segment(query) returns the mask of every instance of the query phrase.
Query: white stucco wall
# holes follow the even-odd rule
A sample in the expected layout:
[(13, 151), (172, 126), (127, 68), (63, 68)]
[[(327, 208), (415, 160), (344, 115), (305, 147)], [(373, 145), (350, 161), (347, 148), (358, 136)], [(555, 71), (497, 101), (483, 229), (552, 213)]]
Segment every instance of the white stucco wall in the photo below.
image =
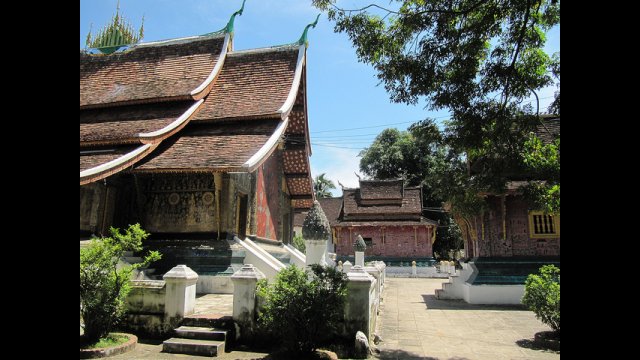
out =
[(230, 278), (230, 276), (222, 276), (204, 275), (200, 275), (197, 281), (196, 286), (196, 294), (233, 294), (234, 290), (233, 283)]

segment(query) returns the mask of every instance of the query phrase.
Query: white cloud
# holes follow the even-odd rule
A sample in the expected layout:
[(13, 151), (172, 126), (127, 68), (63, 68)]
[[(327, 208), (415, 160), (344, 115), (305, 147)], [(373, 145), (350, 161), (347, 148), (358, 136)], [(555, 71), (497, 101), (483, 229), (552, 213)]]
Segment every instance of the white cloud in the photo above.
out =
[(357, 155), (359, 150), (319, 147), (313, 147), (313, 154), (310, 159), (312, 175), (314, 178), (320, 174), (325, 173), (327, 178), (333, 181), (336, 185), (337, 189), (332, 191), (333, 196), (341, 196), (342, 192), (338, 183), (342, 183), (345, 187), (354, 188), (359, 186), (358, 178), (355, 174), (356, 172), (361, 176), (359, 169), (359, 165), (360, 159)]

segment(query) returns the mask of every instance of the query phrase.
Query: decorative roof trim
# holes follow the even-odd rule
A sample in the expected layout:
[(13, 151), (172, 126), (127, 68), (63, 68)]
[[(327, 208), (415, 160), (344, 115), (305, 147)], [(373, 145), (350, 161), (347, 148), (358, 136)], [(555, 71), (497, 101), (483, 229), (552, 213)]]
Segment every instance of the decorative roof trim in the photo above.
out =
[(204, 99), (200, 99), (195, 103), (173, 122), (161, 129), (152, 132), (144, 133), (139, 133), (138, 136), (144, 140), (148, 141), (162, 136), (176, 129), (182, 125), (185, 125), (191, 116), (198, 108), (204, 101)]
[(123, 169), (129, 166), (149, 153), (156, 148), (159, 143), (154, 143), (152, 144), (146, 144), (126, 154), (108, 162), (80, 172), (80, 185), (82, 185), (102, 179)]
[(213, 69), (207, 78), (198, 87), (191, 91), (190, 95), (196, 100), (200, 99), (208, 94), (207, 87), (209, 91), (214, 80), (219, 74), (227, 55), (229, 42), (231, 37), (230, 33), (226, 33), (220, 54)]
[(243, 13), (244, 8), (246, 0), (243, 0), (243, 2), (241, 8), (237, 11), (233, 13), (224, 29), (227, 34), (232, 33), (233, 33), (234, 29), (234, 22), (236, 15), (242, 15)]
[(284, 133), (288, 124), (289, 120), (287, 117), (283, 122), (279, 123), (277, 127), (274, 132), (264, 145), (248, 160), (241, 167), (248, 172), (254, 171), (276, 148), (279, 140)]
[[(176, 43), (187, 42), (190, 40), (194, 40), (205, 37), (206, 36), (198, 35), (194, 35), (196, 36), (191, 36), (178, 38), (168, 39), (136, 44), (130, 48), (133, 49), (140, 47), (156, 46), (169, 44), (172, 43)], [(211, 37), (215, 37), (217, 36), (213, 36)], [(219, 34), (214, 34), (217, 35)]]
[(301, 79), (302, 71), (305, 61), (306, 49), (305, 45), (299, 45), (299, 51), (293, 83), (286, 100), (282, 106), (277, 111), (277, 113), (281, 114), (281, 117), (284, 121), (288, 116), (293, 107), (300, 83)]
[(315, 28), (318, 22), (318, 20), (320, 16), (320, 14), (318, 14), (314, 22), (307, 25), (306, 26), (300, 38), (297, 43), (300, 45), (303, 45), (308, 46), (308, 41), (307, 36), (309, 28), (311, 27)]

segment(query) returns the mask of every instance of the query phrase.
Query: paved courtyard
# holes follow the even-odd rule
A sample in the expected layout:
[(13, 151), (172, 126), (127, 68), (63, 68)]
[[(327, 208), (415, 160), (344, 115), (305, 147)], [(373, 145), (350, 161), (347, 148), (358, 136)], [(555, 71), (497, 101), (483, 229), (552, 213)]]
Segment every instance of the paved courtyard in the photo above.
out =
[(439, 300), (435, 298), (435, 289), (440, 288), (445, 279), (405, 278), (386, 278), (377, 326), (377, 332), (383, 340), (376, 346), (380, 350), (379, 359), (432, 359), (481, 360), (518, 359), (560, 359), (560, 353), (532, 347), (532, 341), (536, 332), (550, 330), (550, 328), (535, 318), (534, 313), (515, 306), (471, 305), (459, 300)]

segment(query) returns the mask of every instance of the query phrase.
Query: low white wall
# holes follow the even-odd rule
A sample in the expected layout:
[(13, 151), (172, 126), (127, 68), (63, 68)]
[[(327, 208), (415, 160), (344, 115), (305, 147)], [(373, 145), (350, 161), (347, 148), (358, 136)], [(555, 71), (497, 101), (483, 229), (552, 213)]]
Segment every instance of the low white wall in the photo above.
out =
[(234, 290), (233, 283), (231, 280), (230, 276), (222, 276), (204, 275), (200, 275), (197, 281), (196, 286), (196, 294), (233, 294)]
[(166, 285), (164, 280), (131, 280), (131, 289), (125, 301), (127, 310), (122, 326), (129, 331), (152, 336), (160, 336), (166, 333), (172, 329), (169, 325), (165, 323), (165, 317)]
[(164, 314), (166, 285), (164, 280), (131, 280), (131, 289), (126, 299), (126, 304), (128, 311), (133, 312), (145, 313)]
[(465, 283), (463, 287), (463, 295), (465, 301), (471, 304), (521, 304), (521, 299), (524, 294), (524, 285), (472, 285)]
[(357, 331), (362, 331), (371, 340), (375, 329), (378, 307), (377, 288), (377, 280), (366, 272), (361, 266), (353, 266), (347, 274), (348, 280), (347, 287), (348, 289), (344, 312), (344, 327), (343, 336), (349, 339), (353, 339)]

